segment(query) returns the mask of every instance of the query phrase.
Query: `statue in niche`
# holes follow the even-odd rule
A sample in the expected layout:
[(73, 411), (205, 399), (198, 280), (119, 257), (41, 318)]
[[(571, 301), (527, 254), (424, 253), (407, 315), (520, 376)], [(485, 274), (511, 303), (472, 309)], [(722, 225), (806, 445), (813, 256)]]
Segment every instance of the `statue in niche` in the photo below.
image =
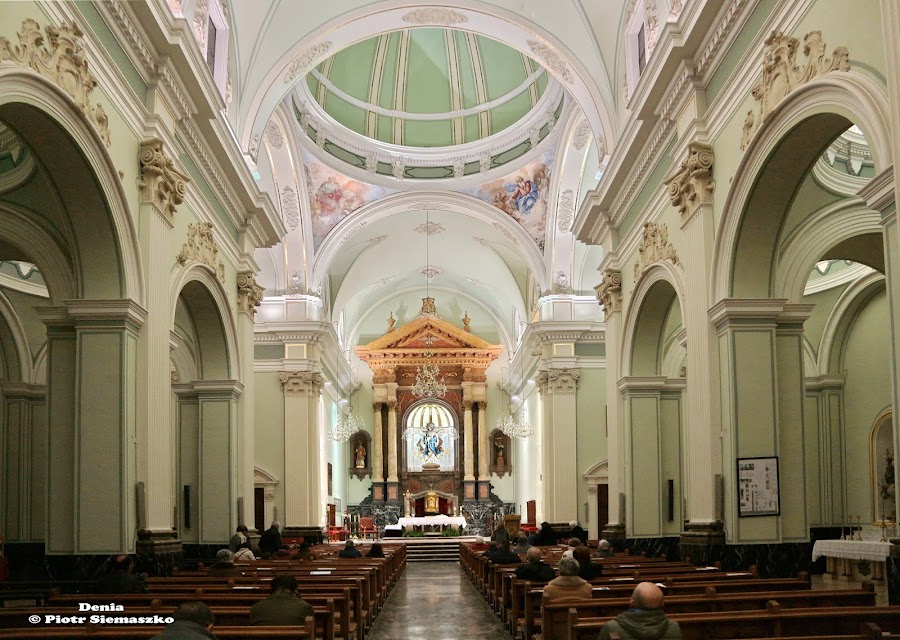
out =
[(496, 452), (496, 459), (495, 464), (499, 467), (505, 466), (505, 462), (504, 453), (505, 446), (504, 442), (502, 438), (498, 437), (494, 441)]
[(366, 466), (366, 449), (364, 443), (362, 439), (357, 441), (357, 446), (355, 450), (355, 467), (358, 469), (364, 469)]

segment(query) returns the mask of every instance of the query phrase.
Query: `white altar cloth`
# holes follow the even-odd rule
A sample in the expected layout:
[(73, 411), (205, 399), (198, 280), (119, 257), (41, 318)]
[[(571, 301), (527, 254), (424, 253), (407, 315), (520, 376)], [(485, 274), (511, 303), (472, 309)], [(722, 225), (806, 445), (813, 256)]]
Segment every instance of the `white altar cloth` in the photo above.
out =
[(820, 540), (815, 542), (812, 554), (813, 562), (821, 556), (883, 562), (890, 554), (892, 544), (888, 542), (848, 540)]
[(393, 530), (409, 528), (415, 526), (420, 526), (424, 525), (431, 526), (452, 526), (464, 529), (467, 525), (465, 518), (461, 517), (453, 517), (445, 515), (436, 515), (434, 516), (412, 517), (400, 517), (396, 525), (387, 525), (385, 529)]

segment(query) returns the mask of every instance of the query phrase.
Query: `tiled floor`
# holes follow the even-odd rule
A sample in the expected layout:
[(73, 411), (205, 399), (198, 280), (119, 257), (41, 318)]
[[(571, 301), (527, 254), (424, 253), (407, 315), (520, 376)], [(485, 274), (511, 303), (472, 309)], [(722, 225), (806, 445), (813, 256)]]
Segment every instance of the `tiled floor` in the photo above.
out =
[(406, 570), (390, 595), (373, 628), (369, 640), (508, 640), (512, 637), (506, 632), (499, 620), (464, 575), (458, 564), (447, 562), (421, 563), (407, 563)]
[[(862, 588), (860, 583), (840, 577), (835, 578), (831, 574), (811, 575), (811, 587), (815, 590), (841, 590)], [(877, 606), (888, 606), (888, 596), (886, 586), (884, 580), (875, 580), (873, 582), (875, 589)]]

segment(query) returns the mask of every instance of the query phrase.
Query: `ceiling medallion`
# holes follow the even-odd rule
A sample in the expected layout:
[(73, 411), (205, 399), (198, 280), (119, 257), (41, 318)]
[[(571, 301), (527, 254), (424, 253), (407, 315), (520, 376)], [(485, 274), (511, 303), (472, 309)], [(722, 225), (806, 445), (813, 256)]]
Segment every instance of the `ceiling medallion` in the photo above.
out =
[(442, 273), (443, 269), (439, 267), (430, 265), (429, 266), (425, 266), (418, 269), (418, 273), (424, 276), (429, 280)]
[(448, 27), (467, 22), (468, 18), (464, 15), (455, 11), (446, 8), (434, 7), (422, 7), (414, 10), (403, 16), (402, 20), (407, 23), (418, 25), (438, 25)]
[(429, 222), (418, 225), (415, 229), (416, 232), (430, 236), (439, 234), (446, 230), (442, 225), (438, 223)]

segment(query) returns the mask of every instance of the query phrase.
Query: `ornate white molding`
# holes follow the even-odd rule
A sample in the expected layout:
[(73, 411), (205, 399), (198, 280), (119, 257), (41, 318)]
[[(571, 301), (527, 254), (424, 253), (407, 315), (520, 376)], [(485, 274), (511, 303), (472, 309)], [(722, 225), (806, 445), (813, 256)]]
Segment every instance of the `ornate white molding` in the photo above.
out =
[(256, 283), (254, 272), (239, 272), (237, 276), (238, 308), (240, 312), (245, 313), (253, 317), (255, 314), (255, 308), (262, 303), (264, 288), (260, 286)]
[[(438, 235), (446, 230), (441, 224), (429, 221), (416, 226), (414, 230), (419, 233), (429, 236)], [(432, 207), (421, 207), (427, 209)]]
[(225, 281), (224, 263), (218, 257), (219, 250), (216, 244), (213, 234), (213, 224), (201, 222), (196, 224), (189, 224), (187, 239), (176, 259), (178, 264), (183, 266), (193, 261), (203, 264), (209, 267), (223, 285)]
[(675, 265), (679, 265), (680, 261), (672, 244), (668, 240), (668, 230), (666, 224), (649, 222), (644, 224), (642, 238), (638, 250), (639, 256), (634, 269), (634, 280), (637, 281), (643, 271), (655, 262), (668, 261)]
[(289, 230), (293, 231), (300, 225), (300, 203), (296, 192), (292, 186), (285, 186), (282, 190), (280, 197), (281, 205), (284, 218)]
[(184, 174), (176, 169), (173, 160), (165, 155), (162, 141), (155, 139), (142, 142), (139, 152), (140, 174), (138, 185), (142, 203), (153, 205), (171, 224), (177, 207), (183, 202), (190, 179)]
[(108, 117), (101, 104), (91, 104), (90, 95), (97, 84), (97, 79), (91, 72), (85, 54), (82, 30), (73, 22), (65, 22), (58, 27), (54, 25), (46, 26), (43, 33), (38, 22), (29, 18), (24, 20), (17, 34), (19, 43), (13, 46), (6, 37), (0, 37), (0, 62), (9, 61), (31, 69), (48, 79), (65, 91), (95, 128), (106, 146), (111, 146)]
[(418, 269), (417, 272), (425, 277), (429, 280), (433, 279), (434, 277), (443, 273), (444, 269), (440, 267), (432, 265), (427, 265), (429, 266), (424, 266)]
[(575, 205), (574, 193), (572, 189), (566, 189), (560, 194), (558, 202), (557, 225), (558, 230), (562, 232), (569, 232), (574, 219)]
[(850, 71), (849, 52), (846, 47), (841, 46), (834, 49), (830, 58), (825, 55), (826, 46), (820, 31), (811, 31), (804, 36), (802, 50), (806, 59), (803, 65), (799, 66), (798, 51), (801, 47), (798, 39), (780, 32), (772, 32), (766, 40), (763, 55), (761, 78), (752, 90), (753, 97), (759, 104), (759, 114), (754, 118), (752, 112), (748, 112), (743, 127), (741, 145), (742, 150), (748, 145), (753, 132), (767, 117), (782, 99), (797, 87), (802, 85), (819, 76), (835, 71)]
[(688, 158), (680, 163), (679, 167), (668, 180), (668, 194), (673, 206), (677, 208), (683, 217), (693, 213), (699, 206), (712, 204), (712, 193), (714, 189), (712, 174), (714, 156), (711, 146), (698, 142), (690, 142), (688, 146)]
[(284, 395), (305, 395), (309, 396), (318, 395), (321, 391), (325, 381), (324, 377), (321, 373), (313, 372), (279, 371), (278, 378), (281, 384)]
[(264, 131), (267, 142), (274, 148), (279, 149), (283, 147), (285, 139), (280, 127), (276, 122), (272, 121), (266, 127)]
[(574, 81), (573, 75), (563, 57), (552, 48), (547, 45), (530, 39), (527, 43), (533, 52), (546, 67), (553, 72), (568, 84), (572, 84)]
[(603, 278), (600, 284), (595, 287), (596, 294), (598, 301), (604, 306), (606, 318), (613, 313), (621, 311), (622, 305), (622, 296), (621, 287), (622, 285), (621, 272), (613, 269), (606, 269), (603, 273)]
[(577, 391), (581, 372), (577, 369), (550, 369), (540, 373), (537, 380), (539, 388), (542, 394), (558, 394), (562, 393), (573, 394)]
[(591, 140), (592, 134), (591, 126), (589, 121), (585, 119), (580, 122), (573, 133), (572, 142), (575, 149), (579, 151), (583, 150)]
[(450, 27), (464, 23), (468, 21), (467, 16), (450, 9), (435, 7), (422, 7), (414, 10), (406, 14), (402, 17), (403, 22), (419, 26), (426, 25), (437, 25), (446, 27)]
[(209, 12), (209, 0), (197, 0), (193, 20), (193, 26), (194, 34), (201, 51), (206, 52), (207, 29)]
[(285, 84), (291, 84), (307, 73), (315, 64), (331, 50), (332, 44), (329, 40), (315, 45), (303, 51), (295, 57), (288, 67), (285, 76)]

